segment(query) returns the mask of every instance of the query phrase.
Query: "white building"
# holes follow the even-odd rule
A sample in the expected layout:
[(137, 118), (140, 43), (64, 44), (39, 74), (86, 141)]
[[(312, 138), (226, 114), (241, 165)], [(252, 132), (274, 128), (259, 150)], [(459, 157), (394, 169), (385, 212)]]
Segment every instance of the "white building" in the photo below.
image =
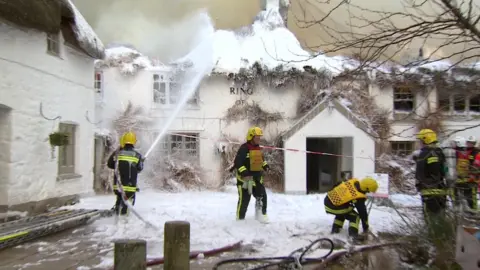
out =
[[(93, 169), (94, 164), (93, 149), (94, 127), (88, 120), (87, 113), (94, 117), (94, 59), (102, 59), (104, 55), (103, 45), (73, 4), (68, 0), (62, 1), (8, 1), (0, 3), (0, 144), (2, 151), (0, 158), (0, 205), (3, 212), (8, 208), (17, 210), (40, 211), (47, 207), (72, 200), (79, 194), (91, 192), (93, 183)], [(71, 135), (67, 145), (55, 148), (52, 159), (52, 148), (49, 143), (49, 134), (58, 131), (65, 132)]]
[[(266, 140), (281, 139), (285, 147), (303, 151), (311, 151), (329, 153), (334, 155), (319, 155), (290, 151), (284, 151), (285, 167), (284, 191), (291, 193), (320, 192), (331, 186), (332, 180), (339, 179), (342, 172), (352, 175), (363, 175), (374, 172), (375, 141), (367, 132), (371, 129), (338, 100), (326, 101), (316, 105), (307, 114), (297, 115), (297, 103), (303, 93), (299, 87), (291, 86), (284, 89), (276, 89), (259, 83), (255, 88), (242, 87), (235, 83), (225, 74), (213, 74), (205, 79), (185, 108), (170, 126), (169, 133), (158, 147), (159, 154), (163, 156), (170, 154), (179, 147), (190, 157), (195, 157), (203, 171), (202, 179), (210, 185), (218, 185), (222, 180), (224, 166), (219, 149), (229, 144), (225, 138), (238, 143), (244, 142), (247, 129), (256, 123), (264, 129)], [(174, 69), (165, 67), (150, 67), (136, 70), (134, 75), (125, 75), (122, 71), (125, 67), (109, 67), (99, 64), (96, 77), (103, 79), (99, 82), (98, 97), (104, 101), (97, 103), (99, 128), (110, 129), (112, 121), (130, 100), (134, 105), (143, 107), (154, 124), (148, 127), (153, 135), (145, 140), (142, 136), (150, 136), (139, 128), (139, 139), (148, 142), (139, 150), (145, 153), (153, 140), (179, 101), (180, 93), (174, 91), (175, 83)], [(256, 121), (253, 109), (257, 104), (261, 109), (270, 113), (270, 121)], [(140, 57), (129, 61), (140, 62)]]

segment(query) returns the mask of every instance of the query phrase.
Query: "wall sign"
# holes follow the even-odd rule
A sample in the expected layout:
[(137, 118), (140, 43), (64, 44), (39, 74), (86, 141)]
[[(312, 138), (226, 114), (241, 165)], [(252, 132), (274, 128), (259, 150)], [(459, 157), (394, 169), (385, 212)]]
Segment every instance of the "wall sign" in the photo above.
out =
[(245, 105), (246, 104), (245, 100), (241, 99), (240, 100), (236, 100), (235, 103), (235, 105)]
[(253, 89), (249, 88), (237, 87), (230, 87), (229, 90), (231, 95), (238, 95), (242, 94), (251, 95), (253, 94)]

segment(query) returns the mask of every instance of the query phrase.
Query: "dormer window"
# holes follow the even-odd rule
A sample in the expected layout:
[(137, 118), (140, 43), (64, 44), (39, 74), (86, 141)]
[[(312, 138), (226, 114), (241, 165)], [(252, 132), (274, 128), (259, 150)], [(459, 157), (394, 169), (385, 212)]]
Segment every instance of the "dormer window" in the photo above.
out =
[(47, 33), (47, 52), (51, 54), (56, 56), (60, 56), (60, 37), (59, 33), (51, 34), (52, 33)]
[(95, 71), (94, 83), (94, 87), (97, 94), (102, 94), (103, 92), (103, 76), (102, 72), (98, 71), (96, 73)]

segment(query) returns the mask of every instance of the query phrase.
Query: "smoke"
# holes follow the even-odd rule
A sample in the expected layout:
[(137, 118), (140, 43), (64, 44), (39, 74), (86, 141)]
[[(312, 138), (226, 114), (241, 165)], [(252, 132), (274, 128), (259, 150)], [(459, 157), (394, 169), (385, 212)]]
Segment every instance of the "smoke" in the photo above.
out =
[(197, 45), (193, 39), (205, 24), (205, 14), (202, 10), (208, 0), (90, 0), (73, 0), (75, 4), (86, 18), (102, 41), (106, 44), (129, 44), (144, 54), (164, 62), (172, 61), (185, 55)]

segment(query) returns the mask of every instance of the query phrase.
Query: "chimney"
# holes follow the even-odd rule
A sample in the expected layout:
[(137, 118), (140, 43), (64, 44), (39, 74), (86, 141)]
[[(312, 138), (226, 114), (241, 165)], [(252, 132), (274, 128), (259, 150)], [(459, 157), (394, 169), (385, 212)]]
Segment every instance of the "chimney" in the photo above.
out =
[(267, 0), (260, 0), (260, 7), (261, 11), (265, 11), (266, 9), (267, 4)]

